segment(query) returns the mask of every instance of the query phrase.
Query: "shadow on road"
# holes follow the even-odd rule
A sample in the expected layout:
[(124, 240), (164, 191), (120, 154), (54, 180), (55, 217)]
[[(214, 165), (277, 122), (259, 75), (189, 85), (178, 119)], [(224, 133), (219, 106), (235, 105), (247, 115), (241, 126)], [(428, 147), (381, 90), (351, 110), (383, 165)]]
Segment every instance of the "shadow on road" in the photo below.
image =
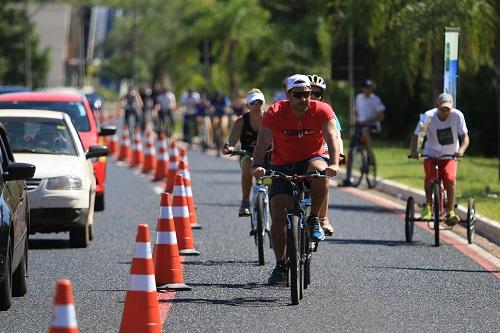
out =
[(53, 249), (66, 249), (71, 248), (69, 241), (70, 240), (60, 239), (29, 239), (28, 249), (32, 250)]
[(359, 212), (382, 213), (393, 213), (393, 210), (378, 206), (355, 205), (348, 205), (332, 204), (328, 206), (328, 209), (332, 209), (343, 210)]
[(196, 202), (197, 206), (205, 206), (224, 207), (239, 207), (240, 205), (240, 203), (239, 202), (229, 203), (211, 202), (210, 203), (206, 202), (198, 202), (198, 201)]
[(417, 241), (418, 242), (408, 243), (402, 240), (382, 240), (360, 239), (327, 239), (322, 242), (325, 242), (334, 244), (338, 244), (351, 245), (349, 244), (358, 245), (370, 245), (387, 246), (391, 247), (398, 246), (421, 246), (425, 245), (425, 243)]
[(462, 272), (471, 273), (500, 273), (499, 269), (494, 271), (482, 270), (477, 270), (455, 269), (432, 268), (408, 267), (401, 267), (379, 266), (365, 266), (366, 268), (379, 269), (405, 270), (416, 271), (442, 272), (453, 272), (464, 273)]
[(224, 266), (229, 265), (248, 266), (252, 266), (257, 265), (257, 261), (249, 261), (227, 260), (208, 260), (206, 261), (186, 261), (183, 263), (184, 265), (203, 266)]
[(257, 307), (268, 307), (272, 306), (277, 307), (282, 307), (281, 299), (275, 298), (268, 298), (252, 297), (246, 298), (239, 297), (231, 299), (206, 299), (200, 298), (201, 299), (188, 298), (177, 298), (169, 300), (160, 300), (160, 303), (170, 303), (174, 304), (176, 303), (199, 304), (206, 304), (223, 305), (234, 306)]

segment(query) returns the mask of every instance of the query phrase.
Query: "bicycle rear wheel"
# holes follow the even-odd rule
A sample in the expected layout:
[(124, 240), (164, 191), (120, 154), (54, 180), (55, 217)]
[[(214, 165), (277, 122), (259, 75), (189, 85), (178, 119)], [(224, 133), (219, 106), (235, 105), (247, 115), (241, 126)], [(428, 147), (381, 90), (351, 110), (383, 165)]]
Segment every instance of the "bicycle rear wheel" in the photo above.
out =
[(265, 221), (264, 222), (265, 217), (264, 212), (264, 192), (258, 192), (256, 198), (256, 208), (255, 206), (256, 214), (256, 241), (258, 252), (258, 259), (259, 265), (265, 265), (264, 242), (264, 235), (265, 231), (264, 227)]
[(405, 215), (405, 238), (407, 243), (411, 243), (412, 241), (413, 234), (414, 230), (415, 210), (415, 206), (413, 197), (409, 197), (407, 200), (406, 210)]
[(367, 153), (366, 156), (366, 177), (367, 183), (369, 188), (373, 188), (375, 187), (377, 183), (376, 174), (376, 167), (375, 156), (371, 153)]
[(468, 203), (467, 218), (466, 222), (467, 232), (467, 239), (469, 244), (472, 244), (474, 240), (475, 235), (476, 215), (475, 206), (475, 202), (473, 198), (469, 198)]
[(354, 146), (350, 158), (350, 172), (347, 173), (350, 175), (350, 182), (352, 186), (357, 187), (361, 182), (364, 173), (366, 169), (365, 167), (366, 163), (366, 156), (365, 152), (361, 146)]
[(439, 227), (441, 226), (439, 225), (440, 219), (440, 187), (438, 183), (434, 183), (432, 186), (433, 202), (434, 224), (434, 240), (435, 246), (439, 246), (440, 244)]
[(299, 304), (300, 296), (300, 275), (299, 232), (299, 217), (295, 215), (289, 215), (290, 220), (288, 225), (287, 234), (287, 248), (289, 271), (289, 279), (291, 291), (291, 295), (292, 305), (296, 305)]

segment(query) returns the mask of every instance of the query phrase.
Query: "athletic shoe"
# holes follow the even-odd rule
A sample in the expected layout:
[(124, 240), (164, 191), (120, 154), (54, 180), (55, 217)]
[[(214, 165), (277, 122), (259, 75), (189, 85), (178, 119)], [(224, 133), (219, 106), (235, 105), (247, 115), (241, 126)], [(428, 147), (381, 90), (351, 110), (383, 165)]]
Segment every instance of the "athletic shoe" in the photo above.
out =
[(250, 216), (250, 202), (245, 200), (242, 200), (239, 210), (239, 217), (243, 217)]
[(325, 234), (321, 226), (320, 220), (318, 217), (314, 216), (309, 216), (307, 220), (307, 224), (309, 231), (310, 238), (314, 241), (320, 241), (324, 240), (325, 236)]
[(451, 212), (450, 210), (446, 216), (445, 223), (449, 226), (453, 226), (456, 224), (460, 222), (460, 218), (456, 213), (453, 209)]
[(281, 263), (276, 265), (276, 266), (273, 270), (270, 277), (269, 276), (268, 282), (270, 285), (277, 286), (285, 286), (287, 282), (288, 273), (288, 269), (286, 264), (285, 263)]
[(328, 217), (322, 217), (324, 218), (320, 218), (321, 227), (323, 230), (325, 234), (325, 236), (332, 236), (334, 231), (334, 230), (333, 226), (329, 223), (329, 221)]
[(426, 204), (424, 204), (422, 210), (421, 215), (421, 219), (427, 221), (432, 220), (432, 214), (430, 205)]

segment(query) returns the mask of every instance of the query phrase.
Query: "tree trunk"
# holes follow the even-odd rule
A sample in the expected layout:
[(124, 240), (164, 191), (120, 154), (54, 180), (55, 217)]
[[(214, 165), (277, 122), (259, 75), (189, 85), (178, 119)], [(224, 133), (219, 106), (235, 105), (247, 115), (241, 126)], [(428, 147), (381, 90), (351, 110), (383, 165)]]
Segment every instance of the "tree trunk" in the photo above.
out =
[(230, 96), (234, 96), (237, 92), (238, 88), (238, 84), (237, 79), (238, 75), (237, 66), (237, 57), (236, 53), (237, 39), (231, 38), (228, 42), (228, 60), (227, 64), (229, 83), (229, 90)]

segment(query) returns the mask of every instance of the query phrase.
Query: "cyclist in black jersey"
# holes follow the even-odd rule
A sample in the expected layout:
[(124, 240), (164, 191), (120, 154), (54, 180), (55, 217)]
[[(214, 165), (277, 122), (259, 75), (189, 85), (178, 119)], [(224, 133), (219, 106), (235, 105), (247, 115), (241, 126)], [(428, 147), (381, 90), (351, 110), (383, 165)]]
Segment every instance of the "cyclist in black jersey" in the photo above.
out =
[[(258, 89), (254, 88), (248, 92), (247, 97), (248, 107), (250, 111), (244, 114), (237, 119), (234, 124), (228, 140), (223, 147), (223, 154), (230, 154), (233, 150), (235, 145), (239, 141), (242, 149), (252, 154), (256, 143), (262, 117), (264, 113), (264, 108), (265, 98), (262, 92)], [(252, 160), (251, 156), (240, 157), (240, 164), (242, 172), (241, 177), (242, 200), (239, 212), (240, 217), (250, 215), (250, 194), (252, 186), (252, 175), (251, 170)]]

